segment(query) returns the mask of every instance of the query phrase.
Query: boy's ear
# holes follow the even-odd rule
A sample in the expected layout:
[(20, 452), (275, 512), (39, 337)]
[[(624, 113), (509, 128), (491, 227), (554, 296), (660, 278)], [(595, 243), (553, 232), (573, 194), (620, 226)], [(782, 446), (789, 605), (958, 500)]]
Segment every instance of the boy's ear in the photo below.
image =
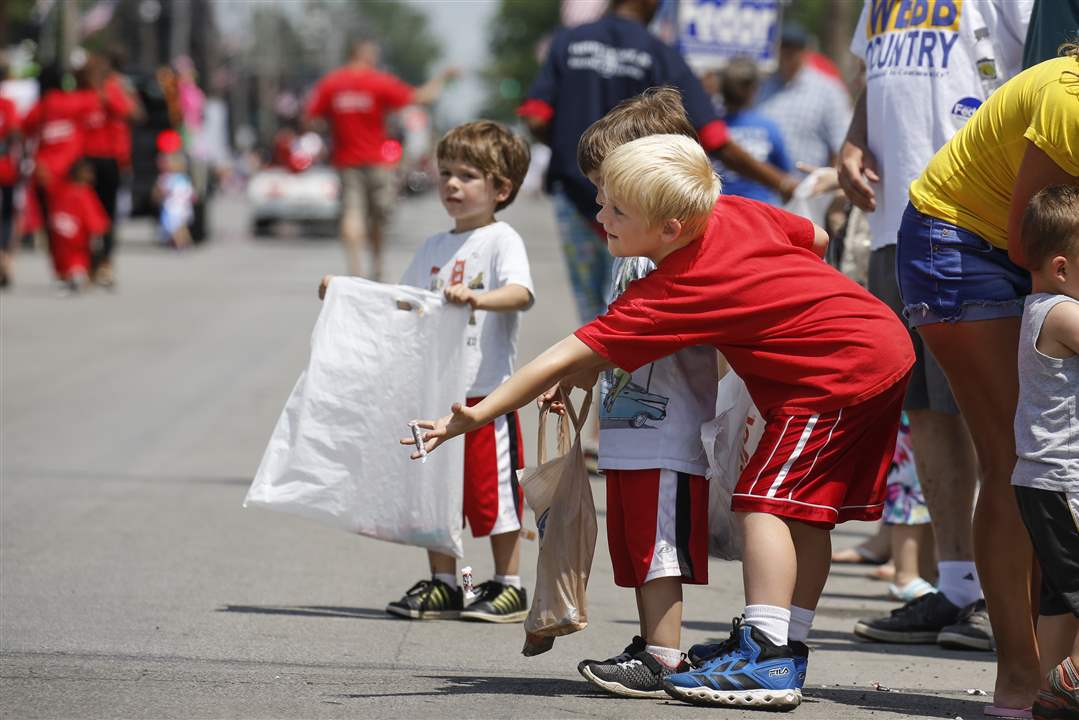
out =
[(1065, 282), (1067, 278), (1067, 267), (1068, 263), (1067, 258), (1061, 255), (1056, 255), (1049, 262), (1049, 267), (1053, 276), (1059, 281)]
[(677, 241), (681, 235), (683, 228), (681, 221), (675, 218), (671, 218), (663, 221), (661, 228), (661, 241), (665, 243), (672, 243)]
[(497, 175), (492, 175), (495, 191), (495, 199), (497, 203), (501, 203), (508, 199), (512, 191), (512, 182)]

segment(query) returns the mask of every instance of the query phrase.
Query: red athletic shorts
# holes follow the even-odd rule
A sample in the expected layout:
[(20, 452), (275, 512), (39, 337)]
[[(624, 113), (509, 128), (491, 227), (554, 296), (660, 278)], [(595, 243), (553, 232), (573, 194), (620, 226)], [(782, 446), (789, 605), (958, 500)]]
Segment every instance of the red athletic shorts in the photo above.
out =
[(759, 445), (740, 477), (733, 496), (732, 507), (735, 512), (761, 512), (829, 528), (849, 520), (875, 520), (881, 518), (886, 488), (886, 478), (894, 452), (908, 376), (866, 401), (830, 413), (769, 416)]
[[(484, 426), (466, 434), (464, 454), (464, 515), (474, 538), (520, 530), (523, 510), (523, 493), (518, 483), (517, 470), (524, 468), (524, 455), (518, 415), (514, 412), (497, 418)], [(467, 398), (467, 406), (474, 406), (484, 398)]]
[(669, 470), (644, 469), (640, 470), (606, 470), (608, 543), (616, 585), (623, 587), (640, 587), (650, 580), (663, 577), (681, 577), (686, 584), (706, 584), (708, 576), (708, 483), (703, 477)]

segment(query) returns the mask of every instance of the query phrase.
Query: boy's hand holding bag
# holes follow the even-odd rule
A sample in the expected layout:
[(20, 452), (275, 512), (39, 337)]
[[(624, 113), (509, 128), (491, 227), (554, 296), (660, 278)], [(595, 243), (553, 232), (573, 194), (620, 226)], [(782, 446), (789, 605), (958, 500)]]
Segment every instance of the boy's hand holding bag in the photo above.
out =
[[(589, 391), (577, 412), (565, 392), (560, 392), (565, 411), (558, 421), (558, 457), (549, 460), (545, 438), (546, 421), (550, 413), (550, 403), (541, 408), (538, 448), (539, 466), (522, 470), (520, 481), (528, 504), (534, 512), (539, 536), (539, 550), (536, 585), (529, 614), (525, 621), (526, 641), (522, 653), (527, 656), (537, 655), (551, 649), (555, 637), (582, 630), (587, 624), (586, 590), (597, 538), (597, 523), (594, 501), (581, 447), (580, 433), (590, 408), (592, 397)], [(571, 444), (570, 423), (576, 432)]]

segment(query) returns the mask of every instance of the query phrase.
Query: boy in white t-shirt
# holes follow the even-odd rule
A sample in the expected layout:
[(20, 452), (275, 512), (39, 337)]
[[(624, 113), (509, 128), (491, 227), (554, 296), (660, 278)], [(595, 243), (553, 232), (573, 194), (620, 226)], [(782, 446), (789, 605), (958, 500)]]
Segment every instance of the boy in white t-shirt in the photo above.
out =
[[(443, 293), (448, 301), (473, 307), (464, 342), (468, 349), (467, 405), (473, 405), (512, 375), (518, 331), (518, 312), (530, 308), (535, 298), (524, 241), (512, 227), (495, 219), (495, 213), (507, 207), (515, 198), (529, 166), (529, 147), (499, 123), (476, 120), (449, 130), (437, 146), (440, 200), (454, 223), (454, 229), (431, 237), (421, 246), (400, 281), (404, 284)], [(524, 621), (529, 606), (518, 572), (523, 497), (515, 472), (525, 466), (518, 414), (514, 411), (466, 435), (464, 466), (464, 513), (474, 537), (490, 536), (495, 569), (494, 579), (478, 586), (476, 599), (465, 608), (454, 557), (428, 550), (431, 579), (420, 579), (401, 599), (387, 604), (386, 612), (411, 619), (469, 619), (503, 623)], [(331, 275), (322, 282), (323, 293)]]
[[(707, 461), (700, 439), (700, 426), (714, 416), (717, 390), (718, 358), (714, 348), (693, 346), (629, 373), (615, 367), (601, 374), (599, 468), (605, 472), (607, 492), (607, 537), (616, 585), (635, 589), (641, 631), (621, 654), (603, 661), (585, 660), (578, 665), (579, 672), (593, 684), (618, 696), (666, 698), (661, 679), (683, 666), (684, 656), (679, 649), (682, 614), (682, 584), (707, 584), (708, 554), (708, 502)], [(666, 103), (682, 108), (678, 93), (668, 88), (649, 91), (618, 106), (583, 134), (578, 158), (582, 171), (599, 187), (599, 168), (591, 157), (607, 155), (612, 138), (618, 143), (636, 138), (635, 132), (682, 134), (697, 139), (683, 112), (665, 112)], [(645, 257), (615, 257), (607, 303), (613, 302), (634, 281), (654, 271), (656, 265)]]

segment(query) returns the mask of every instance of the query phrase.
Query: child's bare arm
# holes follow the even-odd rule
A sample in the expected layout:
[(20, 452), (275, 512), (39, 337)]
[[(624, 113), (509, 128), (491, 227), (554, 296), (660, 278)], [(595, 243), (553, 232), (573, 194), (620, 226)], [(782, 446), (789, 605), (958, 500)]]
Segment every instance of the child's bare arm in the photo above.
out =
[(1053, 307), (1046, 316), (1040, 335), (1037, 340), (1037, 346), (1038, 350), (1052, 357), (1067, 357), (1073, 354), (1079, 354), (1079, 305), (1069, 302), (1062, 302)]
[[(574, 336), (570, 335), (521, 368), (477, 405), (470, 407), (454, 404), (450, 414), (436, 421), (426, 420), (418, 422), (421, 428), (428, 430), (423, 437), (428, 453), (451, 438), (474, 430), (490, 422), (495, 418), (518, 409), (538, 396), (563, 377), (607, 365), (607, 360), (598, 354)], [(412, 437), (400, 440), (402, 445), (415, 445)], [(418, 458), (419, 454), (415, 452), (411, 457)]]
[(486, 292), (478, 293), (470, 289), (465, 284), (456, 284), (448, 287), (444, 292), (447, 301), (457, 304), (467, 304), (475, 309), (496, 312), (509, 312), (525, 309), (531, 305), (533, 300), (531, 292), (523, 286), (511, 283), (500, 288)]
[(827, 231), (820, 227), (814, 224), (814, 237), (811, 249), (818, 257), (824, 258), (829, 242), (829, 237)]

